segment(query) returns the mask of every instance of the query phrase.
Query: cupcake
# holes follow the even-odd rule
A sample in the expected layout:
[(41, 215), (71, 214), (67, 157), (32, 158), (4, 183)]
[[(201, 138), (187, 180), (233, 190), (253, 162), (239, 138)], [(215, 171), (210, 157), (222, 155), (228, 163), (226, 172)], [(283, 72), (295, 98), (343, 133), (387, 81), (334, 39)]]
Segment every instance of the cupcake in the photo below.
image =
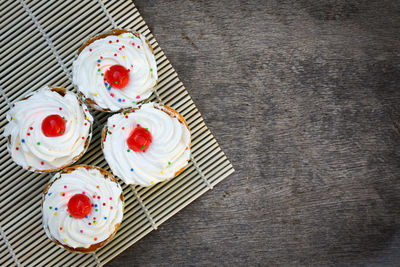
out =
[(115, 29), (107, 33), (98, 35), (87, 40), (79, 50), (76, 60), (73, 63), (73, 82), (88, 104), (94, 109), (99, 111), (116, 112), (126, 108), (136, 107), (145, 100), (150, 97), (157, 83), (157, 67), (153, 49), (143, 35), (129, 30)]
[(87, 253), (94, 251), (106, 244), (113, 237), (122, 221), (123, 215), (123, 197), (121, 187), (111, 173), (94, 166), (79, 165), (67, 168), (61, 172), (56, 174), (45, 188), (43, 192), (42, 203), (42, 220), (44, 229), (47, 236), (53, 241), (60, 246), (71, 251)]
[(46, 86), (30, 94), (25, 98), (15, 103), (6, 116), (8, 122), (2, 135), (8, 139), (7, 147), (13, 160), (19, 165), (25, 169), (37, 172), (50, 172), (58, 170), (67, 166), (78, 160), (85, 152), (90, 142), (92, 130), (92, 117), (88, 111), (86, 106), (79, 100), (75, 94), (68, 92), (63, 88), (53, 88)]
[(191, 141), (189, 128), (183, 117), (176, 111), (164, 105), (153, 103), (143, 104), (140, 109), (133, 109), (132, 112), (123, 114), (115, 114), (109, 118), (102, 132), (102, 146), (104, 155), (113, 173), (124, 181), (124, 183), (145, 186), (149, 186), (174, 177), (184, 169), (190, 159), (190, 147)]

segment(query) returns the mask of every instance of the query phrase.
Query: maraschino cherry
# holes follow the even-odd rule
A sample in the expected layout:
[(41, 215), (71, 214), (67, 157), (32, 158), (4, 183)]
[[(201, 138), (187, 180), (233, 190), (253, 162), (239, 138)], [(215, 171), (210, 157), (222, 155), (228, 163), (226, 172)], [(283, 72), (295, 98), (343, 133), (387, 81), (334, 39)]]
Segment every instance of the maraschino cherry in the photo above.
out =
[(105, 82), (108, 82), (109, 85), (115, 88), (121, 89), (125, 87), (128, 84), (129, 80), (129, 73), (130, 71), (123, 66), (121, 65), (113, 65), (105, 72), (104, 79)]
[(138, 152), (141, 151), (145, 152), (148, 148), (150, 144), (152, 141), (152, 137), (150, 132), (144, 128), (138, 125), (135, 129), (132, 130), (127, 140), (128, 147), (134, 151)]
[(65, 123), (64, 119), (60, 116), (56, 114), (55, 114), (47, 116), (42, 122), (41, 126), (43, 134), (48, 137), (54, 137), (62, 135), (65, 131)]
[(81, 219), (82, 218), (83, 218), (90, 213), (92, 206), (92, 204), (90, 200), (86, 195), (82, 194), (76, 194), (70, 198), (68, 202), (68, 211), (72, 217)]

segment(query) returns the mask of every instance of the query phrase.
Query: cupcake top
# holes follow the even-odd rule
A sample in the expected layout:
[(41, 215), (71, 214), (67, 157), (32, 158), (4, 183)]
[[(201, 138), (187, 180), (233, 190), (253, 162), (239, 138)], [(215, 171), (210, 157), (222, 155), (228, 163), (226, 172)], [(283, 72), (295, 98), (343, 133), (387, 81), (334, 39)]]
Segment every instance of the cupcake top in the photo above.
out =
[(110, 117), (103, 131), (103, 151), (106, 159), (114, 174), (121, 178), (126, 184), (135, 184), (143, 186), (148, 186), (172, 178), (186, 166), (190, 158), (190, 132), (182, 116), (174, 110), (165, 106), (153, 103), (144, 104), (139, 110), (132, 110), (135, 112), (122, 114), (116, 114)]
[(83, 153), (89, 144), (91, 136), (91, 126), (93, 120), (85, 105), (80, 102), (75, 94), (68, 92), (63, 88), (50, 88), (46, 86), (32, 93), (22, 100), (15, 103), (11, 109), (7, 114), (7, 119), (9, 122), (5, 128), (3, 135), (8, 138), (8, 148), (14, 161), (19, 165), (26, 169), (39, 172), (54, 171), (72, 163), (78, 159)]
[(122, 221), (123, 213), (123, 205), (122, 190), (120, 186), (111, 175), (103, 170), (90, 166), (77, 166), (65, 170), (61, 173), (56, 174), (45, 189), (43, 194), (42, 211), (42, 219), (44, 228), (48, 237), (62, 245), (73, 249), (80, 248), (88, 248), (94, 245), (102, 242), (111, 238)]
[(157, 67), (153, 51), (150, 45), (143, 35), (123, 30), (113, 30), (111, 33), (102, 35), (89, 39), (84, 45), (73, 64), (73, 82), (77, 86), (79, 91), (84, 95), (88, 103), (94, 108), (101, 111), (118, 111), (125, 108), (136, 107), (138, 103), (148, 98), (152, 93), (157, 82)]

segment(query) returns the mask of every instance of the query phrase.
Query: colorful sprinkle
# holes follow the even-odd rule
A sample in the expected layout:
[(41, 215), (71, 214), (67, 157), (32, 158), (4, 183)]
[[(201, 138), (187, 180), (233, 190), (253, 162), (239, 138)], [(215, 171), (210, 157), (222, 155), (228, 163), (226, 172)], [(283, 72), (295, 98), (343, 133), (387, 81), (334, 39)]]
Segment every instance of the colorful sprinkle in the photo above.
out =
[(44, 165), (44, 162), (42, 160), (41, 165)]
[(30, 136), (30, 133), (27, 133), (28, 136)]
[(150, 72), (154, 71), (152, 70), (154, 69), (150, 68)]
[(49, 206), (49, 209), (52, 209), (52, 206)]
[(101, 57), (100, 55), (100, 59), (103, 59), (102, 55)]
[(114, 94), (112, 93), (109, 95), (112, 97), (114, 97)]
[(171, 165), (171, 162), (168, 162), (168, 165)]
[(86, 116), (86, 120), (90, 119), (88, 118), (90, 117)]
[(94, 96), (97, 96), (99, 94), (95, 93), (94, 92)]
[(65, 193), (61, 192), (60, 194), (61, 196), (65, 196)]
[(120, 128), (123, 130), (126, 128), (124, 127)]
[(97, 196), (93, 195), (93, 199), (94, 198)]
[(87, 110), (89, 109), (85, 109), (85, 112), (89, 111)]
[(83, 230), (80, 230), (80, 233), (83, 233)]
[(94, 237), (94, 241), (97, 241), (97, 237)]
[(85, 139), (85, 137), (82, 137), (82, 139)]
[(94, 222), (92, 223), (96, 225), (98, 223), (96, 221), (92, 221)]
[(48, 196), (51, 196), (52, 193), (48, 193)]
[(112, 197), (108, 198), (111, 200), (112, 200)]
[(96, 207), (99, 205), (95, 204), (93, 205)]
[(85, 121), (84, 125), (86, 126), (87, 124)]
[(28, 128), (31, 130), (33, 130), (33, 127)]
[(188, 150), (188, 147), (186, 147), (186, 150)]
[(69, 215), (70, 219), (72, 216), (73, 215)]
[(14, 117), (11, 117), (11, 120), (14, 120)]
[(66, 243), (68, 239), (66, 238), (64, 240)]
[[(125, 59), (125, 56), (123, 56), (123, 59)], [(129, 71), (129, 70), (128, 69), (128, 71)]]
[(103, 203), (103, 206), (106, 206), (106, 203)]
[(151, 181), (151, 184), (154, 184), (154, 181)]
[(85, 218), (88, 218), (88, 216), (85, 216)]
[(21, 145), (21, 142), (18, 142), (18, 145)]
[(161, 174), (163, 174), (163, 171), (161, 171)]
[(142, 145), (141, 149), (143, 150), (145, 146), (146, 145)]
[(91, 225), (90, 221), (88, 224), (89, 225)]
[(65, 188), (67, 188), (66, 184), (64, 187)]
[(57, 206), (55, 209), (56, 210), (58, 210)]
[(117, 54), (114, 54), (114, 56), (117, 56)]
[(98, 212), (98, 209), (95, 209), (96, 212)]
[(148, 131), (148, 128), (145, 128), (146, 131)]
[(58, 228), (60, 229), (61, 232), (63, 228), (62, 227)]
[(137, 99), (141, 99), (140, 98), (139, 94), (138, 96), (136, 96)]
[(101, 63), (99, 62), (101, 62), (100, 58), (97, 62)]
[(16, 146), (16, 150), (19, 150), (18, 146), (17, 148)]
[(127, 152), (130, 152), (130, 149), (127, 149)]
[(89, 49), (90, 52), (92, 52), (92, 49)]
[(137, 48), (140, 49), (140, 46), (138, 44)]
[(84, 191), (81, 193), (85, 195), (85, 191)]
[(26, 141), (23, 139), (21, 139), (21, 142), (24, 143)]
[(122, 101), (120, 97), (118, 100), (118, 102), (121, 102)]
[(99, 199), (100, 199), (100, 196), (96, 197)]
[(96, 217), (93, 217), (93, 220), (96, 220)]
[(98, 69), (98, 73), (99, 72), (102, 70)]
[(108, 217), (104, 217), (105, 221), (107, 218)]
[(118, 38), (116, 41), (117, 42), (119, 42)]
[(112, 42), (110, 39), (109, 43), (111, 44)]
[(103, 72), (102, 74), (101, 72), (101, 76), (104, 76)]
[(55, 212), (54, 214), (56, 217), (57, 213), (57, 212)]
[(134, 170), (133, 168), (130, 169), (132, 173)]
[(135, 46), (135, 43), (132, 43), (133, 46)]
[(98, 185), (95, 187), (99, 189), (99, 185)]

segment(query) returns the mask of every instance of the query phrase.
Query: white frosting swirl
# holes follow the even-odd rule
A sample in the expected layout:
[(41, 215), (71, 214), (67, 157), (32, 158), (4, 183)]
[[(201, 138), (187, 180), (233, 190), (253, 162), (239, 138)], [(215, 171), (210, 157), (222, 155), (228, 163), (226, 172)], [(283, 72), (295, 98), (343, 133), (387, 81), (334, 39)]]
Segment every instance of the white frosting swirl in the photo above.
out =
[[(51, 186), (43, 197), (44, 199), (42, 207), (42, 220), (45, 232), (49, 238), (72, 248), (86, 248), (103, 241), (110, 237), (115, 231), (116, 226), (121, 223), (123, 215), (123, 202), (120, 198), (122, 191), (120, 185), (109, 178), (105, 178), (98, 169), (91, 168), (80, 167), (70, 173), (58, 173), (53, 177)], [(93, 206), (90, 212), (85, 218), (79, 219), (70, 216), (69, 212), (67, 211), (69, 199), (76, 194), (84, 194), (88, 196)]]
[[(104, 146), (103, 150), (105, 157), (114, 174), (121, 178), (126, 184), (135, 184), (143, 186), (148, 186), (174, 177), (177, 172), (186, 166), (190, 158), (190, 133), (186, 126), (162, 110), (165, 108), (155, 103), (143, 104), (141, 108), (133, 113), (121, 114), (116, 114), (110, 117), (107, 122), (108, 132), (106, 139), (102, 141)], [(152, 141), (148, 149), (144, 152), (137, 152), (130, 150), (127, 144), (127, 140), (131, 131), (138, 125), (149, 130), (152, 136)]]
[[(97, 104), (97, 109), (116, 111), (130, 107), (137, 107), (137, 103), (150, 97), (156, 84), (158, 78), (156, 61), (151, 49), (142, 35), (136, 36), (130, 32), (119, 35), (110, 35), (104, 38), (99, 39), (88, 45), (84, 48), (73, 63), (73, 82), (77, 86), (79, 91), (87, 98), (94, 100)], [(113, 65), (121, 65), (130, 71), (128, 84), (123, 89), (114, 88), (105, 82), (104, 78), (105, 72)]]
[[(9, 138), (8, 148), (14, 161), (19, 165), (26, 169), (34, 171), (44, 171), (58, 169), (77, 160), (77, 157), (86, 149), (85, 145), (87, 140), (91, 138), (91, 126), (93, 120), (85, 105), (80, 103), (76, 95), (70, 92), (68, 92), (63, 96), (56, 92), (52, 91), (46, 86), (32, 93), (26, 99), (16, 102), (7, 115), (7, 120), (9, 121), (2, 135)], [(65, 119), (65, 133), (56, 137), (48, 137), (43, 134), (41, 126), (43, 120), (48, 116), (54, 114), (59, 115)]]

